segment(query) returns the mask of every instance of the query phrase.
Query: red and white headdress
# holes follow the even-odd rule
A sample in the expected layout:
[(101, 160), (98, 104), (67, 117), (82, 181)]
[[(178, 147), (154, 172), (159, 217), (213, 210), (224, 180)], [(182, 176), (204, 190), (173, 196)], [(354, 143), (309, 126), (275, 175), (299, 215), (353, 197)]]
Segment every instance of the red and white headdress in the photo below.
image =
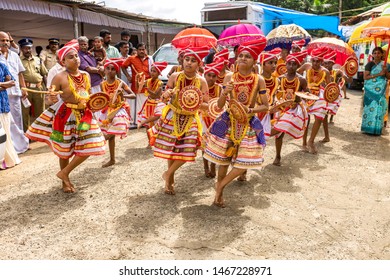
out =
[(166, 68), (168, 65), (169, 64), (165, 61), (161, 62), (155, 62), (152, 64), (152, 68), (153, 67), (161, 74), (164, 69), (166, 69)]
[(325, 47), (321, 47), (319, 48), (313, 49), (310, 54), (312, 59), (314, 58), (315, 59), (323, 60), (324, 55), (328, 53), (329, 52), (329, 48)]
[(120, 68), (124, 61), (124, 59), (122, 58), (107, 58), (105, 62), (104, 67), (105, 68), (109, 65), (115, 66), (114, 67), (118, 73), (119, 71), (120, 73)]
[(324, 61), (329, 61), (335, 63), (337, 55), (337, 52), (335, 51), (331, 51), (333, 52), (330, 52), (324, 55), (323, 57)]
[(275, 58), (277, 59), (280, 54), (282, 50), (279, 48), (275, 48), (270, 51), (266, 52), (264, 51), (260, 54), (259, 59), (260, 63), (262, 64), (270, 60)]
[(306, 42), (305, 39), (300, 39), (302, 40), (297, 40), (292, 42), (292, 47), (299, 48), (301, 50), (303, 46), (304, 46)]
[(200, 63), (204, 57), (206, 57), (209, 53), (209, 48), (206, 46), (202, 47), (189, 47), (183, 50), (184, 54), (183, 57), (191, 56), (195, 57), (198, 61)]
[(247, 41), (241, 44), (238, 49), (238, 54), (244, 51), (245, 51), (249, 52), (252, 57), (256, 60), (258, 59), (259, 54), (263, 51), (266, 46), (266, 39), (267, 38), (263, 37), (262, 38), (250, 41)]
[(79, 48), (78, 42), (77, 39), (73, 39), (67, 43), (60, 49), (59, 49), (57, 53), (59, 58), (59, 61), (63, 61), (63, 60), (68, 53), (72, 50), (78, 52)]
[(305, 59), (307, 55), (307, 51), (306, 50), (304, 51), (293, 53), (288, 55), (286, 59), (286, 62), (293, 61), (300, 65), (304, 59)]
[(212, 63), (206, 64), (204, 68), (204, 75), (210, 72), (212, 72), (216, 74), (217, 75), (219, 75), (222, 70), (224, 66), (225, 62), (222, 58), (218, 59)]
[(216, 61), (222, 59), (224, 61), (228, 61), (229, 57), (229, 50), (226, 48), (225, 48), (214, 55), (214, 59), (212, 60)]

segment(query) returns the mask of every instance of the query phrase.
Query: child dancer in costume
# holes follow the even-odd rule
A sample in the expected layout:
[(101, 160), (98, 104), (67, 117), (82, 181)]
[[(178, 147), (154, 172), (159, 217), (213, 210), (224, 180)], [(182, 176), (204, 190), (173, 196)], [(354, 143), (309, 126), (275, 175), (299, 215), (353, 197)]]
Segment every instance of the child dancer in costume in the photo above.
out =
[[(303, 149), (308, 152), (313, 154), (317, 154), (317, 149), (315, 146), (314, 141), (322, 122), (326, 115), (327, 107), (327, 103), (324, 98), (323, 93), (324, 93), (324, 89), (329, 82), (330, 84), (330, 74), (328, 70), (321, 65), (323, 61), (323, 56), (330, 51), (328, 48), (321, 47), (313, 50), (310, 54), (311, 56), (311, 63), (306, 63), (300, 67), (297, 71), (299, 74), (303, 74), (304, 71), (306, 71), (306, 78), (310, 92), (318, 96), (320, 99), (313, 101), (308, 101), (306, 102), (308, 114), (309, 115), (308, 124), (303, 137)], [(315, 119), (309, 140), (307, 142), (307, 137), (310, 120), (310, 115), (314, 115)]]
[[(265, 81), (266, 89), (266, 93), (268, 100), (269, 106), (272, 106), (275, 102), (277, 98), (276, 94), (279, 89), (279, 79), (273, 74), (275, 71), (278, 59), (278, 55), (280, 55), (281, 50), (280, 48), (276, 48), (272, 50), (267, 52), (262, 52), (259, 57), (260, 62), (262, 70), (262, 74), (261, 74)], [(257, 114), (257, 115), (261, 122), (263, 126), (264, 134), (267, 140), (271, 133), (271, 121), (272, 113), (268, 112), (261, 112)], [(262, 105), (260, 95), (257, 101), (258, 105)]]
[(275, 123), (270, 135), (275, 135), (276, 157), (273, 164), (277, 166), (281, 166), (281, 153), (284, 134), (287, 134), (296, 139), (302, 138), (306, 129), (308, 118), (306, 107), (299, 97), (295, 95), (295, 92), (302, 91), (308, 91), (306, 79), (296, 73), (299, 66), (307, 55), (306, 51), (289, 54), (286, 59), (286, 64), (287, 72), (280, 77), (280, 90), (284, 95), (284, 99), (280, 100), (281, 102), (289, 100), (293, 100), (293, 103), (282, 111), (277, 111), (274, 118)]
[[(59, 59), (66, 69), (55, 76), (52, 82), (52, 86), (51, 90), (61, 90), (60, 100), (50, 107), (39, 116), (29, 128), (25, 135), (29, 138), (36, 141), (46, 142), (52, 149), (54, 153), (58, 156), (61, 170), (56, 174), (62, 181), (63, 192), (70, 193), (75, 192), (75, 188), (68, 177), (71, 171), (83, 162), (91, 155), (99, 155), (104, 154), (105, 146), (105, 139), (92, 113), (86, 106), (91, 93), (91, 87), (89, 74), (79, 70), (80, 62), (75, 44), (71, 41), (58, 51)], [(51, 99), (57, 99), (57, 96), (52, 96)], [(72, 160), (69, 159), (73, 156)]]
[[(203, 77), (199, 76), (197, 73), (198, 68), (202, 60), (208, 53), (208, 48), (194, 48), (185, 49), (183, 66), (184, 66), (183, 72), (177, 72), (172, 74), (169, 78), (167, 85), (168, 90), (162, 96), (170, 98), (170, 102), (164, 109), (161, 117), (157, 123), (153, 127), (148, 130), (150, 142), (150, 146), (154, 146), (154, 156), (166, 159), (168, 160), (168, 168), (163, 174), (163, 178), (165, 182), (165, 194), (175, 195), (174, 182), (174, 175), (177, 169), (182, 166), (185, 162), (191, 161), (195, 161), (196, 153), (200, 143), (202, 128), (198, 113), (198, 109), (207, 109), (207, 103), (201, 103), (202, 98), (207, 99), (208, 89), (207, 84)], [(200, 107), (195, 105), (201, 104)], [(198, 102), (192, 103), (197, 100)]]
[(214, 55), (213, 62), (219, 61), (220, 63), (221, 61), (224, 63), (222, 68), (220, 72), (217, 77), (216, 83), (219, 84), (223, 84), (225, 78), (228, 73), (230, 73), (229, 68), (229, 50), (226, 48), (225, 48)]
[[(208, 96), (209, 96), (209, 100), (213, 98), (218, 98), (222, 90), (222, 86), (216, 83), (216, 81), (221, 70), (225, 65), (225, 61), (220, 59), (215, 62), (206, 65), (205, 68), (204, 76), (206, 80), (208, 87), (209, 91)], [(215, 120), (212, 116), (209, 115), (207, 110), (201, 112), (202, 117), (203, 133), (205, 135), (210, 126)], [(203, 157), (205, 176), (209, 178), (214, 178), (216, 175), (216, 164), (211, 162), (209, 168), (209, 162)]]
[(106, 140), (108, 140), (110, 155), (110, 160), (101, 166), (104, 168), (115, 164), (115, 136), (120, 136), (121, 139), (125, 138), (129, 129), (130, 123), (130, 108), (123, 95), (123, 91), (129, 94), (125, 98), (135, 99), (136, 97), (127, 84), (116, 76), (119, 75), (123, 60), (119, 59), (106, 59), (104, 66), (105, 75), (106, 79), (100, 85), (103, 92), (109, 95), (110, 100), (108, 106), (101, 111), (99, 119), (99, 125), (104, 135)]
[(138, 128), (145, 125), (148, 129), (154, 125), (153, 119), (157, 120), (159, 118), (153, 118), (154, 116), (155, 109), (160, 99), (163, 88), (163, 82), (157, 78), (166, 67), (167, 67), (168, 63), (166, 62), (153, 62), (150, 72), (151, 79), (146, 80), (144, 90), (147, 99), (143, 105), (142, 108), (138, 114)]
[(328, 104), (327, 108), (328, 110), (326, 115), (323, 121), (323, 125), (325, 137), (319, 142), (329, 142), (330, 140), (328, 125), (328, 116), (331, 115), (330, 122), (332, 122), (335, 115), (336, 115), (342, 99), (341, 91), (345, 85), (345, 81), (352, 82), (352, 78), (346, 75), (339, 69), (333, 69), (335, 62), (337, 54), (335, 51), (328, 53), (324, 55), (324, 61), (323, 65), (330, 73), (331, 78), (331, 82), (335, 82), (339, 85), (340, 91), (339, 97), (333, 102)]
[[(266, 44), (266, 40), (264, 36), (262, 39), (246, 42), (240, 45), (238, 49), (237, 67), (238, 71), (227, 75), (224, 83), (226, 86), (219, 97), (218, 104), (219, 109), (224, 107), (228, 96), (229, 96), (229, 109), (216, 119), (210, 129), (210, 133), (207, 139), (204, 156), (206, 159), (219, 165), (214, 204), (219, 207), (225, 207), (223, 196), (223, 191), (227, 184), (243, 173), (247, 169), (260, 168), (263, 162), (263, 148), (265, 145), (265, 140), (262, 126), (260, 121), (256, 115), (260, 112), (264, 112), (268, 110), (268, 102), (264, 79), (259, 75), (252, 72), (253, 65), (255, 65), (259, 54), (264, 48)], [(262, 105), (257, 106), (256, 101), (260, 93)], [(234, 167), (228, 172), (229, 165)]]

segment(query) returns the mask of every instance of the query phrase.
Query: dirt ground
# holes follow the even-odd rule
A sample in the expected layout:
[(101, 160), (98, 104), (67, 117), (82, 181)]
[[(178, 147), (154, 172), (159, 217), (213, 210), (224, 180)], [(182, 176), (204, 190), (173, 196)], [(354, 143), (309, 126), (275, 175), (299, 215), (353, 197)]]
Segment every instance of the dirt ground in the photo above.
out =
[(0, 259), (226, 259), (390, 259), (390, 165), (389, 134), (379, 137), (365, 135), (360, 132), (362, 93), (358, 91), (348, 91), (351, 99), (343, 101), (334, 125), (330, 126), (331, 142), (324, 144), (318, 142), (323, 136), (322, 130), (317, 138), (319, 155), (311, 155), (300, 150), (301, 142), (286, 136), (282, 154), (282, 167), (272, 166), (275, 154), (274, 140), (269, 141), (265, 153), (265, 162), (262, 170), (249, 170), (247, 182), (234, 182), (225, 189), (227, 208), (221, 209), (211, 205), (214, 197), (213, 180), (204, 177), (200, 151), (196, 163), (187, 163), (177, 173), (176, 180), (178, 184), (176, 196), (164, 195), (161, 174), (166, 168), (166, 161), (153, 157), (151, 150), (146, 149), (146, 130), (132, 130), (126, 139), (117, 141), (117, 165), (102, 170), (101, 164), (108, 159), (108, 155), (90, 158), (70, 175), (78, 190), (75, 194), (62, 193), (60, 182), (55, 175), (58, 170), (58, 160), (45, 144), (33, 142), (31, 151), (21, 155), (22, 165), (0, 172)]

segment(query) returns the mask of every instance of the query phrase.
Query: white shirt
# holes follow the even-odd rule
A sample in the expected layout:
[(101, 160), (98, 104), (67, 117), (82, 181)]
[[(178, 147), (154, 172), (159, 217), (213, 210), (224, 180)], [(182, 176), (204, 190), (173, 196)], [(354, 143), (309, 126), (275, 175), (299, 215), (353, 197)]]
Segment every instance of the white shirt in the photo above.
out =
[(7, 91), (8, 95), (21, 96), (22, 96), (22, 93), (20, 88), (19, 79), (19, 73), (26, 71), (22, 63), (18, 54), (12, 51), (8, 51), (8, 55), (7, 59), (2, 53), (0, 56), (0, 61), (7, 65), (8, 68), (10, 72), (15, 80), (15, 86), (7, 89)]
[(49, 70), (47, 78), (47, 88), (49, 89), (51, 85), (53, 79), (56, 75), (66, 69), (65, 68), (57, 62), (53, 67)]

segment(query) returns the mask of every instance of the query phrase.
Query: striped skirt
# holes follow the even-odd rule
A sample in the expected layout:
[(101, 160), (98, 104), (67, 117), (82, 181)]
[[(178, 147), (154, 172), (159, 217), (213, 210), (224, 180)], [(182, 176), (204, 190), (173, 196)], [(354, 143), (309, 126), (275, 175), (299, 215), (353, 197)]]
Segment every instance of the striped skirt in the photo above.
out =
[[(231, 129), (230, 121), (226, 122), (229, 125), (224, 135), (216, 135), (219, 133), (213, 133), (213, 128), (207, 134), (207, 138), (206, 145), (203, 157), (209, 161), (221, 165), (232, 165), (232, 167), (242, 169), (255, 169), (261, 167), (264, 161), (263, 152), (265, 144), (264, 133), (260, 122), (257, 117), (253, 117), (245, 134), (242, 140), (232, 155), (227, 155), (229, 148), (233, 147), (234, 143), (231, 138)], [(226, 118), (227, 113), (226, 112), (216, 120), (213, 125), (217, 125), (220, 120)], [(260, 130), (255, 131), (253, 127), (252, 123), (256, 123)]]
[[(146, 120), (151, 117), (155, 116), (155, 109), (157, 105), (159, 102), (159, 100), (152, 99), (148, 98), (144, 103), (141, 109), (138, 113), (138, 123), (140, 123), (142, 121)], [(155, 124), (153, 122), (151, 122), (143, 125), (146, 127), (151, 127)]]
[(129, 129), (130, 125), (130, 117), (126, 110), (122, 107), (111, 120), (107, 120), (107, 115), (108, 111), (102, 112), (99, 119), (98, 123), (103, 134), (115, 135), (120, 136), (121, 139), (125, 138)]
[(341, 103), (342, 97), (341, 91), (340, 94), (338, 98), (333, 102), (330, 103), (328, 101), (327, 104), (326, 110), (332, 115), (336, 115)]
[(195, 117), (191, 117), (192, 121), (191, 125), (187, 132), (180, 137), (173, 136), (174, 127), (173, 118), (174, 112), (170, 109), (165, 118), (161, 117), (153, 127), (148, 130), (150, 145), (154, 147), (154, 156), (170, 160), (195, 161), (196, 154), (197, 150), (200, 146), (200, 137), (198, 130), (198, 125)]
[(307, 126), (308, 117), (305, 106), (301, 103), (294, 108), (295, 109), (291, 108), (285, 112), (279, 117), (277, 114), (276, 119), (277, 120), (274, 125), (274, 129), (281, 132), (285, 133), (291, 136), (296, 139), (302, 138), (305, 130)]
[(307, 113), (310, 115), (314, 115), (317, 118), (321, 120), (323, 120), (324, 119), (326, 115), (328, 110), (327, 108), (327, 104), (328, 104), (324, 98), (324, 91), (321, 87), (319, 94), (319, 100), (317, 100), (313, 102), (309, 101), (310, 102), (306, 102), (307, 109)]
[(65, 159), (67, 159), (73, 156), (81, 156), (100, 155), (105, 153), (105, 139), (95, 119), (93, 117), (89, 130), (83, 131), (77, 129), (76, 118), (72, 111), (65, 123), (63, 134), (63, 141), (59, 142), (51, 139), (50, 137), (53, 131), (53, 124), (54, 118), (63, 104), (62, 99), (60, 101), (50, 107), (41, 114), (31, 125), (26, 133), (26, 135), (29, 139), (47, 143), (58, 157)]

